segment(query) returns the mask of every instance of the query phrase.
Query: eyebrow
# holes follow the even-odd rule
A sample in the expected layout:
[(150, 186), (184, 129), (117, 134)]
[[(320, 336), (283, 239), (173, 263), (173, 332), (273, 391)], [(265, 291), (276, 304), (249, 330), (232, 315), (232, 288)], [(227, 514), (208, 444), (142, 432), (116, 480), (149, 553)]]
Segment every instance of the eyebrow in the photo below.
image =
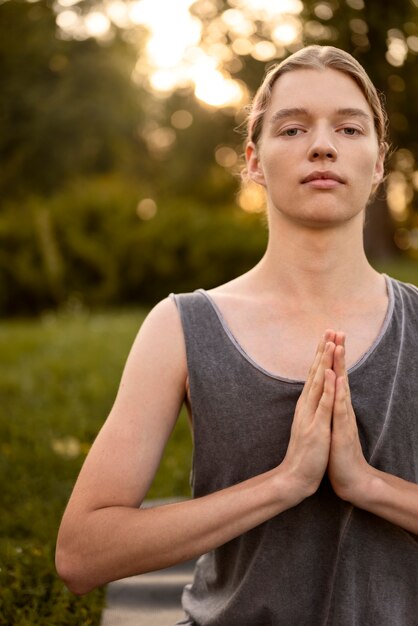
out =
[[(309, 117), (309, 112), (306, 108), (294, 107), (292, 108), (287, 108), (281, 109), (275, 112), (272, 117), (270, 122), (273, 126), (277, 122), (281, 120), (286, 118), (298, 116)], [(341, 108), (336, 110), (335, 114), (340, 117), (346, 116), (351, 117), (358, 117), (370, 122), (372, 117), (362, 109), (358, 108), (348, 107), (346, 108)]]
[(275, 112), (272, 117), (270, 122), (272, 125), (281, 120), (290, 117), (299, 116), (303, 116), (307, 117), (309, 114), (306, 108), (295, 107), (293, 108), (287, 108), (281, 109)]
[(368, 121), (371, 121), (371, 115), (366, 112), (362, 109), (358, 108), (344, 108), (336, 110), (336, 114), (339, 116), (358, 117), (359, 117)]

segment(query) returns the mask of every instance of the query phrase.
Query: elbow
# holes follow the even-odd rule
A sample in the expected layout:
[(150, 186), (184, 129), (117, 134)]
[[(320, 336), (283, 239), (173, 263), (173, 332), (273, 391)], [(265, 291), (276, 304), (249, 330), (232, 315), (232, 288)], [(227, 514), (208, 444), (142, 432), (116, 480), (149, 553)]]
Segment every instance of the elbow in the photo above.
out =
[(58, 576), (72, 593), (79, 596), (84, 595), (95, 589), (96, 585), (92, 584), (88, 579), (86, 569), (79, 555), (75, 554), (72, 550), (65, 549), (58, 541), (55, 556), (55, 565)]

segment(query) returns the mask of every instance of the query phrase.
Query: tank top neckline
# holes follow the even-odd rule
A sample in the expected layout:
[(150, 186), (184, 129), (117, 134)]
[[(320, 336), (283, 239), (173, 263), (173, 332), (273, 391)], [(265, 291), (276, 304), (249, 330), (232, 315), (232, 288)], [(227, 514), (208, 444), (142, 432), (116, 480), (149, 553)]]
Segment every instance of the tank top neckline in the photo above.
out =
[[(226, 321), (219, 307), (211, 295), (205, 289), (201, 288), (196, 290), (197, 293), (201, 293), (206, 299), (216, 314), (229, 340), (243, 357), (256, 369), (271, 378), (287, 383), (295, 385), (304, 385), (306, 381), (301, 379), (293, 379), (271, 372), (259, 364), (242, 346), (233, 333)], [(385, 279), (388, 296), (388, 305), (382, 325), (378, 334), (370, 346), (347, 371), (349, 375), (361, 367), (378, 346), (386, 333), (393, 315), (394, 307), (394, 292), (392, 280), (387, 274), (382, 273)]]

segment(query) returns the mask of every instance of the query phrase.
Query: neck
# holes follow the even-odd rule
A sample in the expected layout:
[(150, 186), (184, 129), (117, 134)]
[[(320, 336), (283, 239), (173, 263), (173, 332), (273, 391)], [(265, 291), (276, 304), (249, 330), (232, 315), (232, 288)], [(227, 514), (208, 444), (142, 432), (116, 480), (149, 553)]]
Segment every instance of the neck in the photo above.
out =
[(381, 277), (370, 265), (365, 255), (363, 243), (363, 213), (348, 222), (330, 227), (312, 228), (303, 226), (278, 218), (270, 220), (269, 240), (266, 252), (259, 264), (253, 270), (259, 288), (283, 292), (296, 301), (307, 298), (314, 307), (316, 302), (322, 306), (328, 302), (333, 304), (363, 297), (370, 291), (381, 286)]

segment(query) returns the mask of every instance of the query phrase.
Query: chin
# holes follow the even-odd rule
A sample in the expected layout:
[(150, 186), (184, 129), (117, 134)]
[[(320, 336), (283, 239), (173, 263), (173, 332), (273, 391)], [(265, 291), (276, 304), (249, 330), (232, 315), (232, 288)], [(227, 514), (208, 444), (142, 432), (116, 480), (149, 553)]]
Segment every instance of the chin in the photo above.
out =
[(279, 214), (288, 221), (305, 227), (318, 229), (338, 227), (351, 221), (360, 219), (363, 224), (365, 205), (354, 207), (342, 207), (340, 203), (336, 204), (334, 201), (331, 203), (322, 203), (318, 206), (314, 207), (310, 206), (309, 209), (296, 211), (291, 213), (288, 211), (278, 211)]

